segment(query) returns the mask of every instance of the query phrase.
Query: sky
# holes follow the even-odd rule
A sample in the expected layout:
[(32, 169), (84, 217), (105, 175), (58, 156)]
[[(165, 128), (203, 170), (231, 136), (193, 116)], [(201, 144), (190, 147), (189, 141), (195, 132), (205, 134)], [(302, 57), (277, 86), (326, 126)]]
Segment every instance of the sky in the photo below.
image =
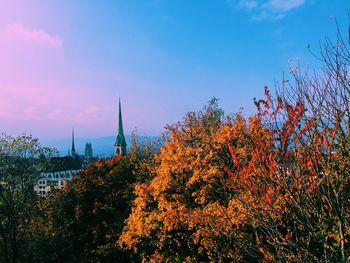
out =
[(320, 43), (327, 37), (335, 37), (335, 16), (341, 31), (347, 34), (349, 24), (348, 13), (350, 0), (135, 0), (131, 1), (125, 0), (0, 0), (0, 131), (15, 135), (27, 133), (42, 139), (57, 139), (69, 137), (73, 126), (77, 137), (99, 137), (113, 135), (117, 132), (117, 103), (120, 96), (122, 103), (125, 134), (129, 134), (135, 129), (139, 135), (159, 135), (164, 130), (164, 126), (181, 120), (186, 112), (200, 109), (214, 96), (220, 99), (220, 106), (228, 113), (239, 112), (241, 107), (246, 115), (255, 114), (253, 97), (262, 97), (265, 84), (273, 89), (275, 81), (281, 80), (283, 75), (288, 73), (288, 63), (300, 64), (302, 68), (317, 65), (307, 46), (317, 52)]

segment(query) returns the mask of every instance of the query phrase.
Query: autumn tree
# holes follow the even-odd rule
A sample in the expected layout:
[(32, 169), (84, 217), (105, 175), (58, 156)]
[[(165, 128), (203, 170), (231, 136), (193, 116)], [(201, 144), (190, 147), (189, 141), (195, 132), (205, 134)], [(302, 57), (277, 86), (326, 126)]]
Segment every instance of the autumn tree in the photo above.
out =
[(294, 261), (338, 261), (346, 262), (349, 257), (350, 211), (349, 206), (350, 196), (349, 165), (350, 147), (349, 98), (350, 78), (348, 70), (350, 65), (349, 42), (343, 38), (338, 28), (335, 40), (327, 38), (321, 47), (320, 53), (315, 55), (322, 65), (321, 70), (312, 73), (298, 70), (291, 64), (291, 79), (282, 83), (277, 89), (277, 95), (273, 98), (266, 90), (266, 99), (257, 102), (260, 117), (267, 123), (273, 126), (276, 149), (274, 161), (278, 178), (274, 183), (274, 196), (285, 196), (284, 206), (285, 210), (280, 216), (280, 221), (271, 221), (265, 225), (261, 225), (268, 237), (268, 241), (271, 246), (270, 254), (274, 259), (289, 258)]
[(350, 212), (349, 151), (350, 126), (349, 121), (349, 45), (338, 33), (336, 43), (327, 39), (319, 57), (324, 66), (321, 73), (302, 72), (291, 66), (291, 80), (284, 80), (273, 97), (265, 87), (265, 99), (255, 100), (258, 111), (256, 115), (246, 120), (239, 114), (232, 118), (223, 119), (223, 114), (214, 100), (203, 110), (197, 113), (189, 112), (182, 122), (167, 127), (169, 138), (156, 157), (155, 176), (149, 183), (138, 184), (135, 189), (136, 197), (133, 208), (118, 243), (125, 248), (132, 249), (146, 261), (194, 261), (231, 261), (346, 262), (349, 257)]
[(251, 118), (248, 123), (240, 114), (224, 119), (224, 113), (218, 106), (215, 98), (200, 112), (191, 112), (186, 115), (183, 121), (167, 127), (169, 137), (164, 146), (156, 157), (156, 175), (149, 183), (139, 184), (135, 187), (136, 198), (132, 212), (128, 219), (124, 232), (119, 240), (119, 245), (133, 250), (142, 256), (144, 260), (158, 262), (162, 260), (171, 262), (176, 261), (238, 261), (242, 260), (249, 261), (261, 258), (263, 254), (254, 246), (256, 239), (252, 225), (247, 224), (242, 204), (236, 199), (237, 192), (233, 181), (231, 169), (240, 165), (232, 161), (232, 145), (239, 147), (241, 155), (248, 160), (253, 151), (250, 145), (250, 139), (267, 143), (266, 148), (271, 147), (271, 131), (261, 126), (258, 118)]

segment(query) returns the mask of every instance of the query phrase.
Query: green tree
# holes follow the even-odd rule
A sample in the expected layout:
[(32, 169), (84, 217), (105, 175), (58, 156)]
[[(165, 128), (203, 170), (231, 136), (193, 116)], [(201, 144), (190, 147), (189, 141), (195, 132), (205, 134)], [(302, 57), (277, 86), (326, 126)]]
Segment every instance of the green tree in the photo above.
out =
[(36, 212), (35, 205), (37, 197), (34, 189), (34, 185), (37, 181), (41, 173), (47, 169), (50, 157), (54, 156), (55, 152), (48, 148), (42, 147), (37, 140), (31, 136), (25, 135), (17, 137), (1, 134), (0, 137), (0, 250), (0, 257), (5, 262), (17, 262), (21, 260), (22, 252), (26, 244), (26, 240), (30, 234), (30, 230), (29, 226)]

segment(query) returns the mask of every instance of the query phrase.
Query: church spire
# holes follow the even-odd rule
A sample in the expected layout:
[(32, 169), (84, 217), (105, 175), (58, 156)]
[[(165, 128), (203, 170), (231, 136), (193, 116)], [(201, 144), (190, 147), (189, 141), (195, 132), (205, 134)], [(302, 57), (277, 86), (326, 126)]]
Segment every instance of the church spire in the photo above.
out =
[(119, 134), (123, 137), (124, 137), (123, 128), (122, 117), (121, 106), (121, 102), (119, 97), (119, 119), (118, 132), (118, 136)]
[(122, 155), (122, 156), (126, 154), (126, 142), (123, 130), (122, 114), (121, 109), (121, 102), (119, 97), (119, 111), (118, 130), (118, 134), (115, 143), (115, 154), (118, 155)]
[(75, 148), (74, 133), (74, 129), (72, 129), (72, 142), (71, 155), (72, 157), (76, 157), (77, 155)]

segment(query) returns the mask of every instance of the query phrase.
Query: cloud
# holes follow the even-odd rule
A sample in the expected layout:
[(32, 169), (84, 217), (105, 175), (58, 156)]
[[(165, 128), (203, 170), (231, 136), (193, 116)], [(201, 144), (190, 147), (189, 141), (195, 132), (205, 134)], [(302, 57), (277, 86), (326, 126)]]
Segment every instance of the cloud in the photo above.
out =
[(29, 106), (30, 107), (26, 107), (23, 111), (24, 117), (29, 118), (36, 118), (38, 114), (38, 109), (37, 107)]
[(0, 91), (2, 95), (0, 98), (0, 118), (3, 122), (6, 119), (30, 119), (38, 116), (40, 108), (44, 108), (48, 107), (52, 103), (48, 99), (47, 92), (43, 89), (36, 87), (31, 87), (19, 85), (5, 85), (0, 82)]
[(243, 10), (249, 13), (252, 19), (260, 21), (261, 20), (277, 20), (282, 19), (286, 17), (287, 13), (294, 9), (301, 7), (305, 4), (305, 0), (239, 0), (239, 1), (227, 0), (231, 5), (234, 1), (236, 4), (236, 8), (239, 10)]
[(254, 9), (258, 7), (258, 1), (254, 0), (241, 0), (238, 4), (237, 8), (242, 9), (250, 10)]
[(47, 115), (49, 118), (53, 119), (62, 118), (64, 115), (64, 111), (61, 109), (54, 109), (50, 111), (49, 111)]
[(20, 23), (14, 23), (12, 24), (8, 24), (3, 31), (1, 35), (6, 40), (12, 42), (12, 41), (19, 42), (27, 42), (25, 43), (44, 45), (57, 49), (61, 49), (63, 46), (63, 39), (59, 37), (54, 35), (50, 35), (50, 34), (41, 29), (31, 29), (27, 27)]
[(2, 97), (0, 97), (0, 120), (9, 118), (13, 117), (13, 112), (11, 106), (11, 105), (8, 100), (2, 99)]
[(262, 11), (252, 15), (251, 18), (256, 21), (269, 20), (280, 20), (286, 17), (286, 13), (273, 13), (265, 11)]
[(299, 7), (303, 5), (304, 5), (305, 1), (303, 0), (270, 0), (262, 6), (265, 9), (269, 10), (273, 12), (288, 12), (288, 11)]

